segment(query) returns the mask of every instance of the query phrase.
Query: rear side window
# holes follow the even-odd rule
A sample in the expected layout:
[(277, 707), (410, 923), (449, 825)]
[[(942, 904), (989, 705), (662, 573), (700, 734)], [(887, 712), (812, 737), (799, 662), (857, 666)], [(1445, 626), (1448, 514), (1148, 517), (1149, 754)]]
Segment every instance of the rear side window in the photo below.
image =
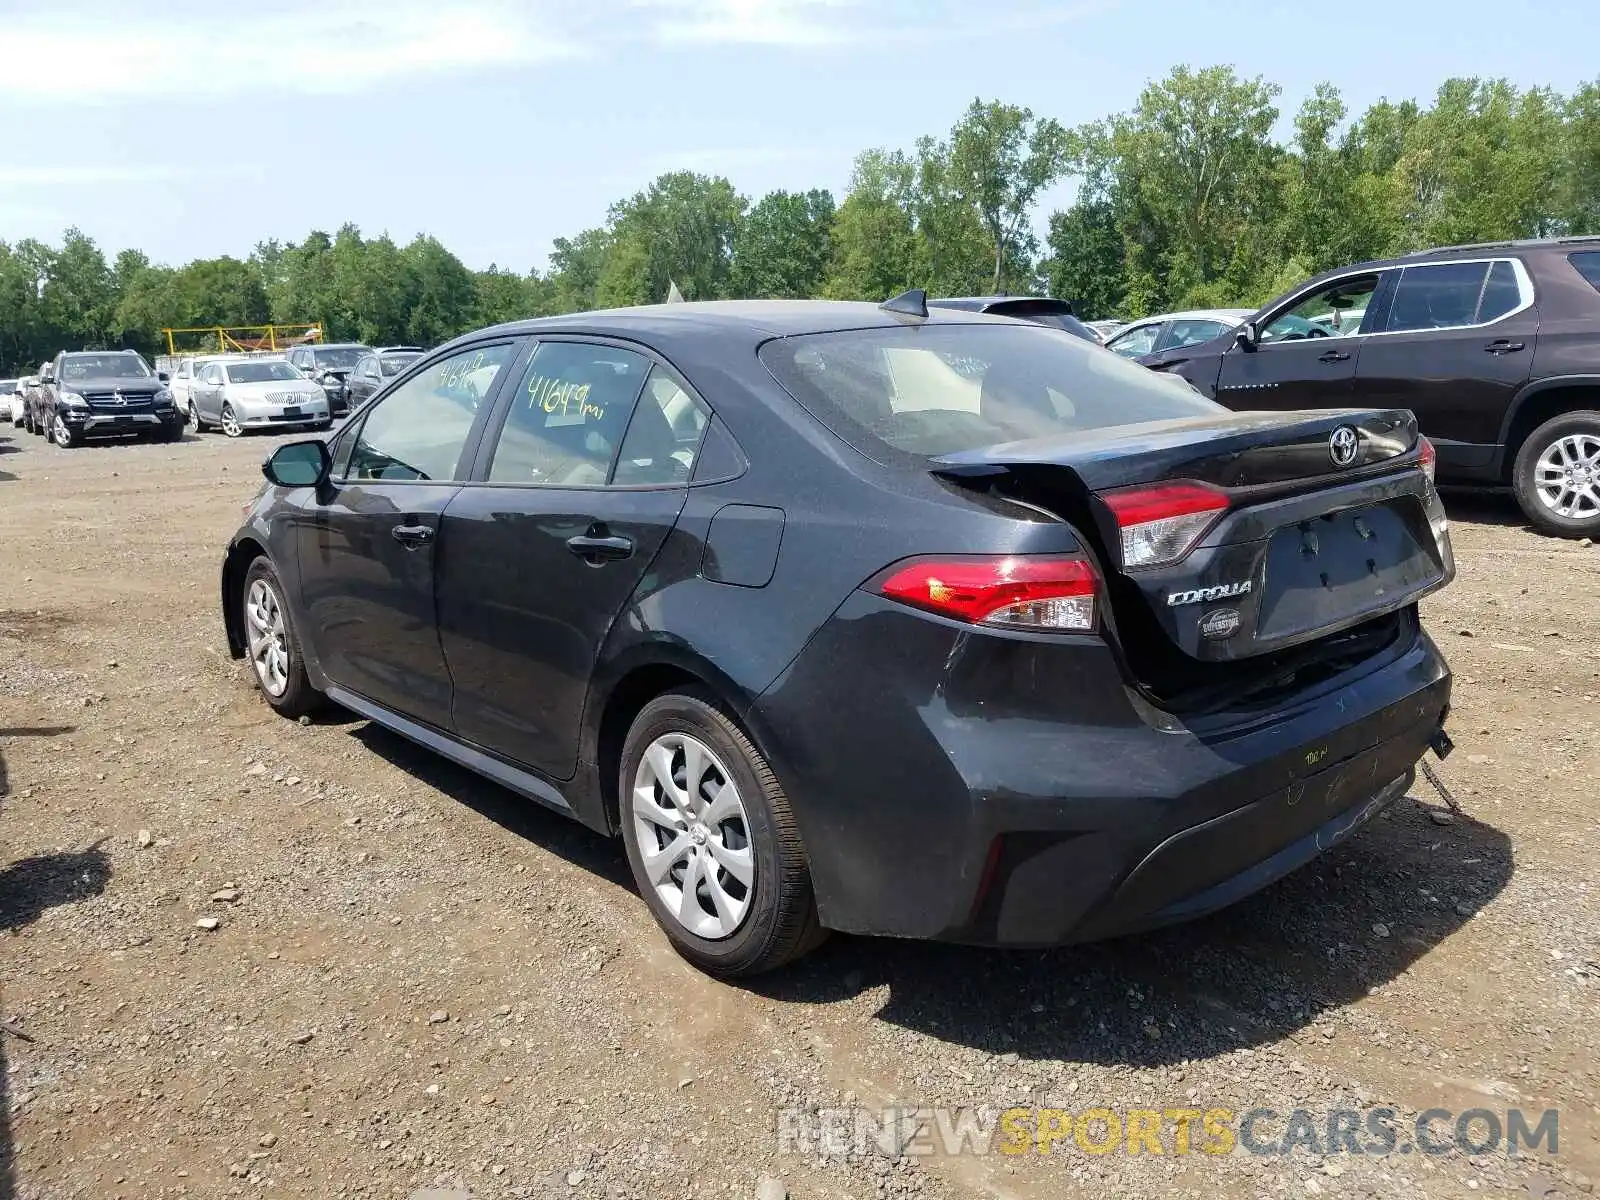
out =
[(1569, 255), (1569, 262), (1596, 290), (1600, 292), (1600, 251), (1580, 251)]
[(491, 462), (490, 482), (580, 487), (605, 485), (652, 363), (641, 355), (609, 345), (578, 342), (544, 342), (537, 348), (514, 395)]
[(857, 330), (775, 339), (761, 347), (760, 358), (776, 378), (805, 408), (860, 452), (879, 460), (896, 455), (933, 457), (1023, 439), (1067, 435), (1157, 420), (1202, 416), (1223, 410), (1193, 390), (1064, 333), (1037, 326), (933, 325)]
[(1499, 260), (1491, 265), (1480, 302), (1477, 318), (1478, 323), (1492, 321), (1513, 311), (1521, 304), (1521, 292), (1515, 270), (1509, 261)]
[(1474, 323), (1480, 295), (1484, 285), (1489, 264), (1478, 262), (1429, 265), (1405, 268), (1396, 289), (1387, 326), (1389, 332), (1426, 330), (1466, 326)]

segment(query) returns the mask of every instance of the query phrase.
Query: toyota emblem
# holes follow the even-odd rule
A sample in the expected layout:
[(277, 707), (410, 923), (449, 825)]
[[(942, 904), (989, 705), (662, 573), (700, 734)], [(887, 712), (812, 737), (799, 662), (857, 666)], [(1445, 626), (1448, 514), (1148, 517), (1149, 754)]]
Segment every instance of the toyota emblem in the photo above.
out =
[(1335, 467), (1342, 468), (1350, 466), (1355, 462), (1359, 447), (1359, 437), (1355, 429), (1349, 426), (1340, 426), (1333, 431), (1329, 440), (1329, 452), (1331, 460)]

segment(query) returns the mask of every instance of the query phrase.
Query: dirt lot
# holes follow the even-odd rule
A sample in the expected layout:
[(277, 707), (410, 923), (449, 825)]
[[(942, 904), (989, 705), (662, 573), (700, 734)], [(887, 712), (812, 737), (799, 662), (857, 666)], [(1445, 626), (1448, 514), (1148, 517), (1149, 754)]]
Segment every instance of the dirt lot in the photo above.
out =
[[(1579, 1196), (1600, 1176), (1600, 945), (1595, 833), (1600, 794), (1600, 550), (1533, 536), (1502, 501), (1452, 500), (1460, 577), (1427, 614), (1457, 673), (1456, 754), (1439, 770), (1468, 815), (1440, 824), (1426, 784), (1361, 835), (1264, 894), (1204, 923), (1122, 943), (1027, 955), (838, 938), (795, 970), (739, 988), (708, 981), (672, 956), (630, 887), (620, 848), (351, 718), (301, 726), (273, 717), (225, 652), (215, 589), (218, 560), (271, 442), (187, 438), (178, 445), (57, 450), (19, 431), (0, 448), (0, 1014), (18, 1032), (0, 1032), (0, 1197), (402, 1195), (437, 1186), (477, 1196), (686, 1197), (773, 1195), (795, 1196)], [(812, 1156), (778, 1152), (776, 1109), (865, 1104), (1274, 1109), (1395, 1106), (1404, 1124), (1425, 1108), (1560, 1110), (1558, 1155), (1175, 1155), (1084, 1154), (1068, 1140), (1049, 1155)]]

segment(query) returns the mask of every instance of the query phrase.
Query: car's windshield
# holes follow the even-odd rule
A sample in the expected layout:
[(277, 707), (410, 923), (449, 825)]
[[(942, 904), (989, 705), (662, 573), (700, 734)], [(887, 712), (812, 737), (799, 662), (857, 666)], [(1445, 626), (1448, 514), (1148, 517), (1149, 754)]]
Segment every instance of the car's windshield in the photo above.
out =
[(389, 377), (397, 375), (407, 366), (419, 357), (419, 352), (401, 352), (382, 355), (380, 359), (380, 367), (383, 377)]
[(771, 372), (800, 403), (862, 453), (880, 459), (882, 450), (932, 457), (1017, 440), (1064, 435), (1157, 420), (1198, 416), (1223, 410), (1191, 390), (1180, 389), (1145, 368), (1123, 361), (1071, 335), (1038, 326), (930, 325), (919, 327), (859, 330), (776, 339), (765, 344), (759, 354)]
[(19, 384), (19, 380), (13, 379), (0, 379), (0, 393), (13, 392), (17, 390)]
[(225, 369), (229, 383), (259, 383), (264, 382), (298, 380), (304, 378), (298, 371), (284, 360), (266, 360), (227, 364)]
[(139, 355), (131, 353), (110, 353), (106, 354), (78, 354), (65, 356), (62, 363), (61, 378), (68, 381), (91, 379), (131, 378), (148, 378), (152, 372)]
[(362, 347), (340, 347), (336, 348), (317, 349), (314, 353), (314, 361), (317, 367), (347, 370), (354, 367), (355, 363), (368, 351)]

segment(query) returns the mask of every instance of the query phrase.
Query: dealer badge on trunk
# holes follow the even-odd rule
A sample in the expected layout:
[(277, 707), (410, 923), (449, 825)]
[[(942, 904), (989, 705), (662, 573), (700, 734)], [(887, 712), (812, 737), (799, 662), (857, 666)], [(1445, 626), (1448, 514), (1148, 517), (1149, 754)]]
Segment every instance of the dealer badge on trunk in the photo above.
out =
[(1241, 615), (1238, 609), (1224, 608), (1211, 611), (1203, 618), (1199, 627), (1202, 636), (1211, 640), (1218, 640), (1230, 637), (1237, 632), (1241, 624)]

